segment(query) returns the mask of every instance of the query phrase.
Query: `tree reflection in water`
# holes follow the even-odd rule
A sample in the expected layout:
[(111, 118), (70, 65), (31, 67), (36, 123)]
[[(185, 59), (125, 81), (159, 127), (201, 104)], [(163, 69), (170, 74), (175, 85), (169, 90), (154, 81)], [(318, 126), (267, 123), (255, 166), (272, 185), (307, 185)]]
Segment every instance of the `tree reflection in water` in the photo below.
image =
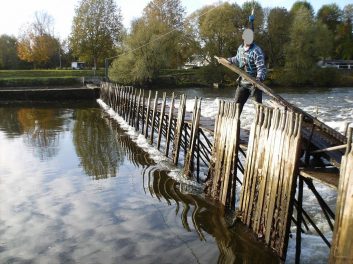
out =
[(77, 154), (80, 159), (80, 163), (86, 174), (97, 180), (117, 176), (119, 166), (123, 163), (124, 159), (123, 151), (122, 147), (118, 144), (114, 133), (109, 125), (101, 118), (101, 112), (94, 108), (88, 108), (86, 109), (77, 109), (74, 114), (75, 122), (73, 130), (73, 141)]
[(39, 157), (42, 160), (51, 158), (57, 155), (59, 148), (60, 133), (63, 129), (63, 120), (58, 112), (61, 110), (50, 108), (51, 109), (41, 108), (20, 108), (17, 113), (18, 121), (21, 127), (22, 133), (27, 136), (25, 138), (26, 143), (32, 146), (34, 151), (34, 155)]
[(42, 160), (54, 157), (58, 153), (59, 139), (60, 139), (59, 134), (63, 129), (62, 109), (56, 109), (51, 105), (38, 105), (34, 108), (27, 104), (19, 104), (15, 105), (11, 104), (0, 108), (0, 129), (5, 132), (5, 135), (9, 138), (15, 138), (24, 135), (24, 139), (25, 143), (32, 147), (33, 153)]

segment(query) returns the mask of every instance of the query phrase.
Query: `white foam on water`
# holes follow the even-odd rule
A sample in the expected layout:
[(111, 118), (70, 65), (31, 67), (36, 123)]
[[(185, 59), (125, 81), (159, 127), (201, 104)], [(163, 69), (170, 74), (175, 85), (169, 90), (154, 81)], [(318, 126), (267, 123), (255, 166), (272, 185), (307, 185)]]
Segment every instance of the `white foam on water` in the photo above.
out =
[[(312, 235), (302, 234), (302, 242), (300, 263), (303, 264), (312, 264), (310, 263), (321, 264), (328, 263), (329, 253), (329, 248), (318, 235)], [(289, 264), (295, 263), (295, 257), (296, 235), (294, 232), (289, 240), (288, 249), (286, 263)], [(328, 240), (331, 241), (332, 237), (328, 236)]]

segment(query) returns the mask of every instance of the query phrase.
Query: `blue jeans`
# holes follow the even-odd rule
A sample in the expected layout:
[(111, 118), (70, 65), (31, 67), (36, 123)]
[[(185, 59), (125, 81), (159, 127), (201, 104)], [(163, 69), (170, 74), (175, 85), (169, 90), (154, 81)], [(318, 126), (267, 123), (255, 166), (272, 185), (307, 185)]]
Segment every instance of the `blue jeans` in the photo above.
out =
[(235, 95), (235, 102), (240, 104), (240, 113), (242, 112), (244, 105), (250, 96), (251, 96), (252, 100), (256, 101), (258, 103), (262, 103), (262, 91), (258, 89), (257, 90), (254, 86), (250, 85), (239, 84), (236, 90)]

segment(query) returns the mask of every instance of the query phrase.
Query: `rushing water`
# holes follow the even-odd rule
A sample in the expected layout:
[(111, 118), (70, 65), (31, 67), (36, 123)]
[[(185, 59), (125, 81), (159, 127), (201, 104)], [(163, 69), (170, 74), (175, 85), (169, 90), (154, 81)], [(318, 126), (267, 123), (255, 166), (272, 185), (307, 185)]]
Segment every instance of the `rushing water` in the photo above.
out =
[[(168, 177), (168, 171), (177, 170), (166, 161), (123, 124), (119, 124), (94, 102), (67, 102), (63, 103), (0, 104), (0, 263), (244, 263), (272, 263), (277, 261), (269, 250), (262, 248), (240, 225), (230, 228), (222, 216), (222, 209), (204, 198), (198, 186), (185, 184), (176, 177)], [(353, 121), (353, 89), (335, 89), (295, 91), (289, 90), (278, 91), (283, 97), (301, 107), (335, 128), (343, 129), (344, 121)], [(232, 99), (234, 92), (230, 89), (225, 90), (203, 89), (179, 89), (176, 93), (186, 93), (190, 99), (196, 96), (203, 97), (203, 115), (214, 116), (217, 110), (217, 98)], [(304, 238), (303, 262), (324, 263), (327, 259), (328, 249), (317, 236), (309, 235)], [(320, 225), (329, 233), (314, 202), (313, 198), (307, 190), (304, 203)], [(335, 192), (321, 185), (320, 191), (331, 206), (335, 205)], [(242, 125), (248, 127), (254, 111), (250, 102), (244, 109)], [(289, 242), (288, 262), (292, 262), (294, 254), (294, 237)], [(193, 106), (193, 100), (189, 99), (187, 106), (190, 110)]]

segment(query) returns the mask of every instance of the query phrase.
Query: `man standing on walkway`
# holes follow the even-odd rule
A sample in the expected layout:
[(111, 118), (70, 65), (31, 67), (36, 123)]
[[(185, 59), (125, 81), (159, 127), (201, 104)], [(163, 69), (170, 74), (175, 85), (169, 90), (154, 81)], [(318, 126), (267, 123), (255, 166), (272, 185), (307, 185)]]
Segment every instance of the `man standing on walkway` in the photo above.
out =
[[(250, 29), (245, 29), (242, 36), (244, 43), (238, 47), (236, 56), (228, 58), (229, 63), (233, 64), (240, 68), (244, 70), (251, 76), (262, 82), (265, 80), (267, 70), (265, 65), (264, 54), (261, 48), (253, 42), (254, 38), (254, 32)], [(235, 102), (240, 104), (240, 113), (242, 110), (244, 105), (249, 97), (249, 96), (258, 103), (262, 103), (262, 91), (254, 87), (252, 83), (240, 77), (239, 76), (238, 82), (238, 86), (236, 90), (235, 97)]]

